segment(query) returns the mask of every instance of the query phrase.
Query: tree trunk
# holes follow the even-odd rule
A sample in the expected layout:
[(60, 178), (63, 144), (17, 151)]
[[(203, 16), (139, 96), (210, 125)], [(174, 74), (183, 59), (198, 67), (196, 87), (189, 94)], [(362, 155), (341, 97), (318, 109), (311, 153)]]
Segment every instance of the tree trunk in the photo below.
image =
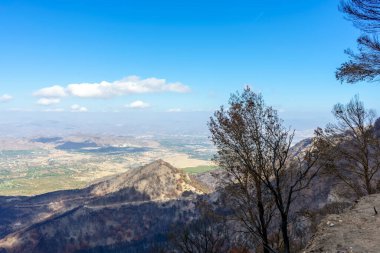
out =
[(290, 253), (290, 242), (288, 232), (288, 219), (287, 215), (283, 214), (281, 214), (281, 229), (284, 245), (284, 253)]
[(267, 228), (265, 220), (265, 211), (263, 203), (261, 187), (261, 185), (258, 178), (254, 179), (256, 180), (257, 206), (258, 209), (260, 222), (262, 237), (263, 253), (270, 253), (270, 247), (269, 243), (268, 236)]
[(373, 193), (371, 183), (371, 181), (369, 177), (369, 167), (367, 164), (364, 168), (364, 178), (366, 190), (368, 195), (372, 194)]
[(263, 245), (263, 253), (270, 253), (269, 249), (270, 247), (268, 239), (268, 235), (267, 228), (265, 222), (264, 213), (264, 209), (262, 201), (259, 201), (258, 204), (259, 216), (261, 225)]

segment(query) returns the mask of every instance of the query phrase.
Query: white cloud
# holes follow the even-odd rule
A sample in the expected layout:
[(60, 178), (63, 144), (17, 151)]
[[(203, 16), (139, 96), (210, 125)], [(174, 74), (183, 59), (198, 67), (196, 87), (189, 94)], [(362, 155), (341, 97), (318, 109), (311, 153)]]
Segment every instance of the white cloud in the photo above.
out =
[(64, 87), (58, 85), (54, 85), (54, 86), (43, 88), (33, 93), (33, 95), (39, 97), (52, 98), (56, 98), (63, 97), (67, 95)]
[(172, 109), (168, 109), (167, 112), (180, 112), (183, 110), (180, 108), (170, 108)]
[(141, 79), (135, 76), (131, 76), (124, 79), (117, 81), (111, 82), (103, 81), (99, 83), (88, 83), (72, 84), (68, 85), (67, 90), (71, 95), (84, 98), (104, 98), (122, 95), (137, 93), (143, 93), (166, 92), (175, 92), (182, 93), (189, 92), (190, 88), (180, 83), (167, 83), (166, 79), (149, 78), (145, 79)]
[(0, 96), (0, 102), (8, 102), (14, 98), (10, 95), (8, 94), (4, 94)]
[(72, 112), (86, 112), (89, 110), (85, 107), (81, 106), (77, 104), (75, 104), (70, 107)]
[(180, 93), (185, 93), (190, 92), (190, 88), (187, 86), (179, 82), (170, 83), (165, 79), (159, 79), (154, 77), (150, 78), (142, 79), (137, 76), (130, 76), (126, 78), (112, 82), (104, 81), (97, 83), (78, 83), (68, 84), (66, 88), (57, 85), (40, 89), (32, 95), (47, 98), (55, 97), (53, 98), (63, 97), (67, 95), (84, 98), (106, 98), (123, 95), (141, 93), (173, 92)]
[(136, 100), (138, 101), (135, 101), (127, 105), (126, 106), (126, 107), (136, 109), (141, 109), (150, 107), (150, 104), (147, 103), (140, 100)]
[(42, 98), (38, 100), (37, 103), (37, 104), (47, 106), (60, 103), (60, 99), (58, 98)]

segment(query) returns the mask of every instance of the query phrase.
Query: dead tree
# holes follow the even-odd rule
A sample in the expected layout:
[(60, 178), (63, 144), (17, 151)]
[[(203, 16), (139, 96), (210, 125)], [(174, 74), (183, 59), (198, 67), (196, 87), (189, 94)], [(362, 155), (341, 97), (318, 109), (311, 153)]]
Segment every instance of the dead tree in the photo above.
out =
[(231, 244), (230, 239), (231, 235), (226, 225), (224, 217), (218, 215), (205, 203), (201, 203), (200, 208), (200, 217), (189, 224), (173, 230), (169, 236), (174, 249), (184, 253), (214, 253), (227, 252)]
[(341, 1), (340, 9), (346, 16), (346, 18), (352, 21), (355, 27), (361, 30), (364, 34), (359, 37), (357, 41), (358, 45), (358, 51), (357, 53), (349, 49), (344, 52), (349, 55), (349, 60), (341, 65), (336, 72), (336, 78), (342, 82), (353, 83), (361, 81), (376, 81), (380, 74), (380, 44), (377, 37), (380, 30), (380, 2), (377, 0), (348, 0), (346, 1)]
[[(272, 220), (274, 213), (278, 213), (280, 217), (280, 227), (283, 243), (283, 252), (289, 253), (291, 249), (288, 227), (290, 209), (293, 202), (298, 197), (298, 193), (307, 187), (318, 172), (313, 166), (318, 157), (313, 150), (305, 151), (297, 157), (292, 156), (290, 150), (293, 139), (293, 133), (283, 127), (282, 120), (277, 116), (277, 111), (265, 104), (261, 95), (257, 95), (247, 87), (242, 94), (232, 95), (229, 104), (229, 110), (222, 108), (215, 113), (209, 124), (213, 142), (217, 148), (217, 153), (215, 160), (221, 168), (225, 169), (231, 176), (231, 188), (236, 190), (240, 195), (230, 192), (241, 201), (242, 210), (252, 209), (252, 214), (248, 212), (245, 216), (251, 219), (245, 218), (243, 224), (254, 235), (260, 237), (265, 252), (273, 251), (268, 238), (268, 228)], [(255, 208), (251, 207), (252, 203)]]
[(320, 145), (324, 146), (324, 159), (332, 161), (326, 171), (336, 176), (357, 194), (358, 197), (370, 194), (375, 193), (376, 189), (375, 180), (380, 170), (380, 140), (377, 134), (374, 123), (376, 115), (374, 111), (365, 109), (363, 102), (360, 101), (357, 95), (347, 105), (339, 104), (335, 105), (332, 112), (336, 120), (336, 124), (328, 124), (325, 130), (319, 129), (316, 132), (316, 137), (319, 141)]

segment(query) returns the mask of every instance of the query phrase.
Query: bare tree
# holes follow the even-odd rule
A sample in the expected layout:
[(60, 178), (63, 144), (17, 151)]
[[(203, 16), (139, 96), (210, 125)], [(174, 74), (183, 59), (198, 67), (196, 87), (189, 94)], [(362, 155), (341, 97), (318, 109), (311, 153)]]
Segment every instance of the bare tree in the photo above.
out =
[[(252, 213), (248, 212), (243, 220), (243, 224), (252, 234), (260, 237), (265, 252), (271, 252), (275, 250), (271, 247), (268, 237), (268, 229), (274, 213), (273, 204), (280, 217), (280, 227), (283, 243), (283, 252), (289, 253), (291, 249), (288, 227), (290, 209), (292, 204), (302, 190), (307, 187), (318, 171), (313, 167), (317, 159), (316, 152), (306, 151), (296, 156), (292, 156), (290, 149), (293, 139), (293, 132), (284, 128), (282, 122), (273, 108), (266, 106), (261, 95), (257, 95), (247, 87), (241, 95), (237, 93), (231, 96), (228, 111), (221, 107), (210, 120), (209, 125), (213, 142), (217, 148), (217, 154), (214, 159), (218, 165), (229, 173), (232, 179), (231, 189), (240, 190), (241, 206), (246, 206), (240, 210), (251, 209)], [(240, 196), (233, 192), (234, 196)]]
[(352, 21), (355, 26), (361, 30), (368, 33), (377, 33), (380, 29), (380, 5), (379, 1), (375, 0), (344, 0), (346, 1), (341, 1), (339, 9), (344, 13), (345, 13), (347, 18)]
[(218, 215), (205, 203), (201, 203), (200, 207), (200, 217), (182, 228), (173, 231), (172, 235), (170, 237), (173, 244), (174, 248), (184, 253), (214, 253), (227, 252), (228, 248), (230, 245), (230, 234), (225, 222), (224, 217)]
[(337, 122), (334, 124), (328, 124), (325, 130), (317, 129), (317, 137), (320, 141), (320, 145), (324, 145), (325, 152), (324, 157), (330, 161), (328, 171), (333, 173), (355, 192), (359, 196), (371, 194), (375, 192), (376, 186), (374, 181), (375, 177), (380, 171), (380, 142), (376, 132), (375, 123), (376, 116), (374, 111), (365, 109), (363, 102), (360, 101), (357, 95), (347, 104), (336, 104), (333, 108), (332, 112)]
[[(239, 227), (235, 228), (234, 232), (242, 235), (245, 240), (250, 240), (247, 245), (256, 249), (256, 252), (264, 252), (262, 251), (274, 252), (275, 242), (271, 240), (273, 231), (269, 233), (270, 228), (275, 222), (275, 207), (268, 190), (264, 188), (260, 185), (261, 189), (261, 194), (256, 193), (256, 188), (262, 183), (257, 181), (258, 185), (255, 185), (256, 181), (249, 173), (242, 173), (241, 169), (237, 170), (233, 165), (228, 170), (229, 176), (224, 181), (223, 202), (233, 214), (229, 219), (243, 226), (243, 230)], [(259, 194), (262, 203), (258, 204), (256, 199)], [(264, 214), (264, 219), (260, 219), (260, 209)], [(265, 232), (267, 236), (267, 241), (263, 237)], [(262, 234), (263, 229), (267, 230)], [(261, 222), (265, 222), (263, 227)], [(264, 246), (264, 240), (266, 243)]]
[(366, 34), (361, 36), (357, 39), (358, 45), (358, 54), (349, 49), (345, 51), (349, 55), (349, 60), (341, 65), (336, 72), (336, 78), (342, 82), (353, 83), (360, 81), (369, 81), (378, 80), (376, 79), (380, 74), (380, 45), (377, 36), (380, 30), (380, 2), (377, 0), (349, 0), (345, 1), (341, 1), (340, 10), (345, 13), (347, 18), (353, 22), (354, 26)]
[(336, 78), (343, 82), (351, 83), (355, 83), (361, 81), (379, 81), (376, 79), (380, 74), (380, 43), (376, 37), (362, 36), (357, 39), (359, 53), (356, 53), (349, 49), (345, 50), (345, 54), (349, 55), (350, 60), (342, 64), (338, 69), (336, 73)]
[[(265, 162), (261, 158), (263, 150), (261, 146), (262, 138), (260, 133), (264, 128), (268, 113), (264, 101), (260, 95), (255, 94), (247, 87), (242, 95), (236, 94), (232, 95), (229, 102), (230, 108), (226, 111), (222, 106), (209, 121), (209, 128), (212, 135), (211, 138), (217, 149), (217, 155), (213, 158), (219, 167), (225, 169), (229, 175), (230, 179), (230, 185), (225, 188), (231, 190), (226, 194), (230, 194), (231, 198), (236, 206), (236, 217), (242, 224), (245, 229), (257, 243), (261, 244), (264, 253), (273, 252), (268, 237), (268, 229), (273, 211), (266, 206), (269, 202), (265, 197), (264, 188), (261, 179), (263, 166), (259, 163)], [(253, 174), (250, 171), (258, 171)]]
[(269, 189), (280, 216), (280, 229), (282, 234), (283, 246), (284, 252), (289, 253), (292, 249), (291, 240), (288, 227), (289, 225), (290, 214), (292, 205), (297, 198), (302, 198), (302, 191), (309, 187), (310, 183), (317, 175), (322, 166), (315, 164), (319, 158), (319, 152), (314, 149), (314, 145), (308, 148), (298, 155), (292, 156), (290, 147), (293, 137), (293, 133), (289, 134), (287, 130), (282, 127), (277, 115), (273, 115), (273, 125), (271, 124), (269, 129), (272, 129), (267, 137), (267, 140), (269, 148), (266, 154), (268, 160), (267, 167), (264, 171), (263, 180), (265, 186)]

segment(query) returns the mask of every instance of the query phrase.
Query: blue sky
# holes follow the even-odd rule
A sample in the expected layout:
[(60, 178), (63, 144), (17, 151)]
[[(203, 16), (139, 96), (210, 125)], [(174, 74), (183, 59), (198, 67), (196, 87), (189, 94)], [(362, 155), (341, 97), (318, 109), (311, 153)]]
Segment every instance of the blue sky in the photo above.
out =
[(355, 40), (359, 34), (337, 9), (338, 1), (330, 0), (280, 0), (192, 1), (64, 0), (41, 0), (25, 1), (0, 0), (0, 101), (0, 110), (53, 111), (113, 112), (138, 110), (142, 112), (189, 111), (213, 111), (227, 102), (229, 95), (248, 84), (256, 91), (261, 92), (268, 103), (278, 108), (285, 118), (317, 120), (329, 116), (332, 105), (338, 102), (346, 102), (357, 93), (369, 108), (379, 109), (378, 96), (380, 88), (378, 84), (341, 85), (334, 77), (335, 70), (346, 58), (343, 52), (347, 47), (355, 48)]

